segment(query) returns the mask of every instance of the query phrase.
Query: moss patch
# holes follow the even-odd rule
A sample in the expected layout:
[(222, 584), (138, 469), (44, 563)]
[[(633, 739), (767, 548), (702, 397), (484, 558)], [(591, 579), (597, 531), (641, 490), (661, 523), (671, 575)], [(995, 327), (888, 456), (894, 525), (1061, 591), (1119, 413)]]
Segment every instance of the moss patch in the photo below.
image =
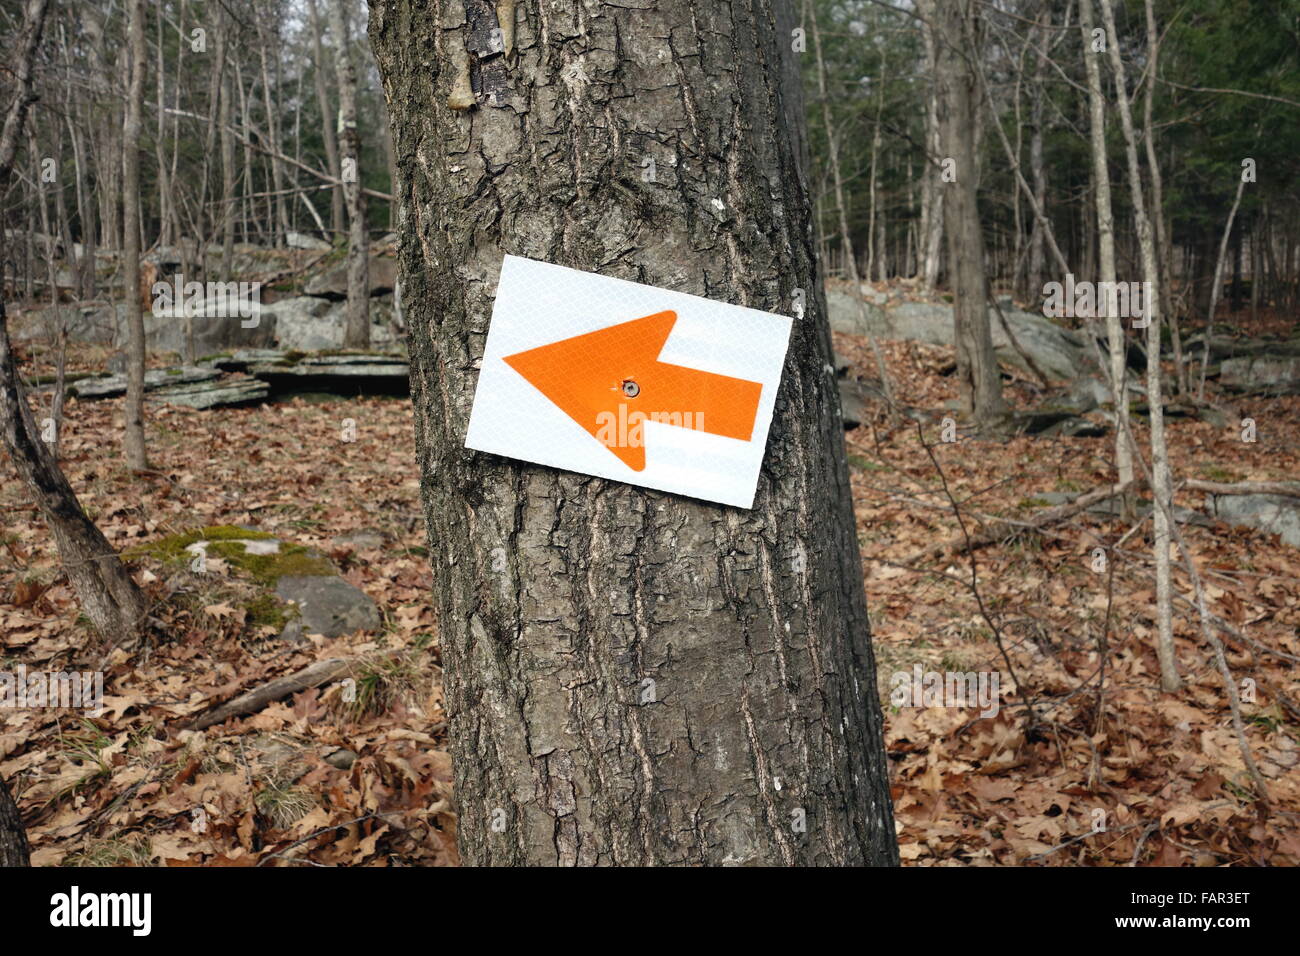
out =
[(296, 607), (282, 602), (273, 594), (264, 592), (245, 604), (248, 622), (256, 626), (264, 626), (282, 630), (290, 620), (299, 617), (300, 613)]
[(271, 540), (275, 536), (265, 532), (228, 525), (220, 525), (201, 528), (168, 536), (157, 541), (139, 545), (124, 552), (124, 556), (128, 558), (150, 557), (163, 561), (190, 560), (186, 549), (198, 541), (247, 540)]
[(264, 585), (273, 586), (283, 576), (330, 576), (336, 573), (334, 568), (329, 562), (301, 546), (282, 544), (279, 553), (262, 555), (247, 553), (241, 544), (233, 541), (209, 543), (208, 554), (215, 554), (224, 560), (246, 572), (255, 580)]
[(164, 563), (187, 564), (193, 560), (193, 554), (186, 549), (201, 541), (208, 542), (207, 553), (220, 558), (261, 584), (272, 587), (283, 576), (328, 576), (337, 573), (331, 563), (305, 547), (281, 542), (279, 552), (271, 554), (250, 554), (239, 541), (258, 540), (275, 540), (275, 536), (269, 533), (227, 525), (207, 527), (177, 534), (129, 550), (124, 554), (128, 559), (151, 558)]

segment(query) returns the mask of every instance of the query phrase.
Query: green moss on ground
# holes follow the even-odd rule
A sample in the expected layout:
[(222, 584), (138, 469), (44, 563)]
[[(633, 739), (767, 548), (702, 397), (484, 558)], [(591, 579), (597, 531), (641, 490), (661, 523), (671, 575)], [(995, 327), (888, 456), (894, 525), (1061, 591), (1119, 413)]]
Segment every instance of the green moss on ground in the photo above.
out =
[(211, 526), (171, 535), (158, 540), (137, 546), (125, 552), (127, 558), (151, 557), (161, 561), (178, 560), (190, 560), (186, 550), (189, 546), (199, 541), (244, 540), (265, 540), (274, 539), (273, 534), (229, 525)]
[(282, 544), (279, 552), (274, 554), (248, 554), (238, 542), (216, 542), (209, 544), (208, 553), (213, 554), (244, 571), (257, 582), (272, 587), (280, 578), (288, 576), (329, 576), (337, 573), (331, 564), (302, 546)]
[(245, 605), (248, 623), (258, 626), (264, 626), (282, 630), (288, 622), (300, 616), (298, 608), (280, 601), (273, 593), (262, 593)]
[(273, 587), (280, 578), (287, 576), (328, 576), (336, 573), (334, 567), (326, 560), (305, 547), (281, 542), (279, 551), (271, 554), (250, 554), (240, 541), (275, 540), (275, 536), (265, 532), (228, 525), (212, 526), (172, 535), (127, 551), (125, 555), (128, 559), (151, 558), (164, 563), (187, 564), (193, 560), (193, 554), (186, 549), (200, 541), (208, 542), (207, 553), (220, 558), (245, 573), (260, 584)]

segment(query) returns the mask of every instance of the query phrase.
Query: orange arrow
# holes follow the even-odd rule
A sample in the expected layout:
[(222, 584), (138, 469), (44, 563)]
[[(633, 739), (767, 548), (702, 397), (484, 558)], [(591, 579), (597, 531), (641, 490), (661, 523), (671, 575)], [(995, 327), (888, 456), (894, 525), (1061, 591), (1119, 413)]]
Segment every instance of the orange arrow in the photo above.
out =
[(668, 310), (504, 357), (510, 366), (634, 471), (645, 470), (646, 459), (640, 426), (648, 419), (743, 441), (751, 440), (762, 383), (661, 362), (657, 360), (676, 322), (676, 312)]

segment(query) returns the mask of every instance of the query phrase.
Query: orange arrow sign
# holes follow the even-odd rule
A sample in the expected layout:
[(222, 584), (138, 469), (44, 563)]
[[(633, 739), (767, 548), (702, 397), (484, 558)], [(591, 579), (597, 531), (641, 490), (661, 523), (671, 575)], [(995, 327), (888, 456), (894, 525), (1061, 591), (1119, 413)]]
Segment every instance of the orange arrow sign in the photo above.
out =
[(668, 310), (504, 357), (509, 365), (633, 470), (642, 472), (647, 464), (640, 426), (646, 421), (654, 421), (744, 441), (752, 438), (762, 383), (661, 362), (658, 358), (676, 322), (677, 312)]

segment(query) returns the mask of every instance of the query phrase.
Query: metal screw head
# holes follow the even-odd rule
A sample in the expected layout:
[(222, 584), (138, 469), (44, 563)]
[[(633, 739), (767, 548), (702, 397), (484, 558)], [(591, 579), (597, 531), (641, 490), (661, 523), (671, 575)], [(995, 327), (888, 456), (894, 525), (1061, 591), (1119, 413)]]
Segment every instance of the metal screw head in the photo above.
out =
[(622, 390), (625, 396), (629, 398), (634, 398), (638, 396), (640, 391), (640, 386), (633, 379), (625, 379), (622, 384)]

